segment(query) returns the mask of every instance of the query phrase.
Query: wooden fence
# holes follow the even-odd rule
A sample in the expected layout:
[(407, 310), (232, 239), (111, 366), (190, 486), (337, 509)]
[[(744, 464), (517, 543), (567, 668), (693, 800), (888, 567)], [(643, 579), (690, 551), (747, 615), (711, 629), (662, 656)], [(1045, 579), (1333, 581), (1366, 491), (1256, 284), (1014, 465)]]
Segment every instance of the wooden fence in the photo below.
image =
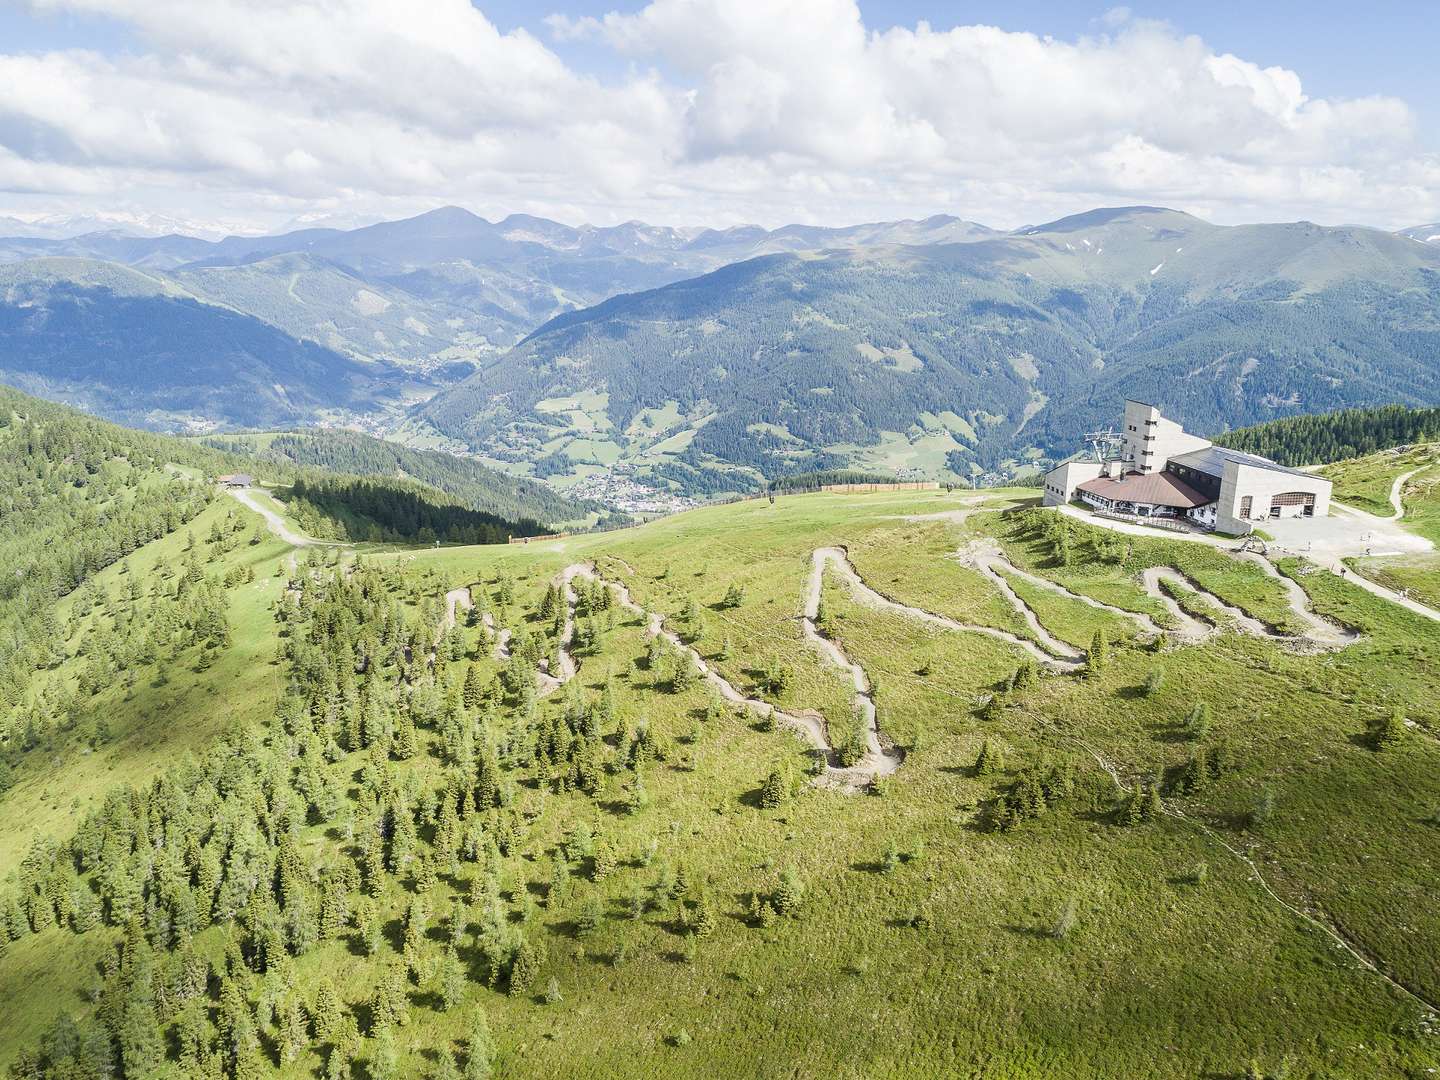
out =
[(893, 491), (930, 491), (939, 489), (940, 483), (933, 481), (914, 481), (908, 482), (834, 484), (821, 486), (820, 491), (830, 493), (843, 493), (848, 494)]

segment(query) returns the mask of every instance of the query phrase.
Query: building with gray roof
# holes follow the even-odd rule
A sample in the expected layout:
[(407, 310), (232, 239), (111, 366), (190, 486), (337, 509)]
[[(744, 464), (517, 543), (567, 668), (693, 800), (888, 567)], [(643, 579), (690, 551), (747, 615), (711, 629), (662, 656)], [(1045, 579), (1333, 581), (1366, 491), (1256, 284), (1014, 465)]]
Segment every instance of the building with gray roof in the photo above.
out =
[(1146, 402), (1126, 401), (1123, 430), (1118, 437), (1095, 444), (1102, 448), (1091, 461), (1077, 457), (1047, 472), (1044, 482), (1044, 505), (1059, 505), (1075, 499), (1100, 511), (1139, 518), (1181, 518), (1197, 526), (1239, 535), (1251, 532), (1257, 522), (1272, 518), (1322, 516), (1328, 514), (1332, 483), (1317, 475), (1277, 464), (1269, 459), (1219, 446), (1187, 432)]

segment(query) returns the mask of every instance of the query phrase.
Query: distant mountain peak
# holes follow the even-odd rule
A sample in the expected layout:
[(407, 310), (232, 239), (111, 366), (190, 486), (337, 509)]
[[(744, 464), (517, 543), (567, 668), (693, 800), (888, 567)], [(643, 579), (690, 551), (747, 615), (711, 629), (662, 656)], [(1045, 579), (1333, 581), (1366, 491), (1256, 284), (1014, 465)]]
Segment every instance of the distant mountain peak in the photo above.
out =
[(1398, 231), (1400, 235), (1423, 243), (1440, 244), (1440, 222), (1416, 226)]
[(489, 224), (485, 219), (462, 207), (451, 205), (446, 205), (394, 223), (399, 225), (405, 221), (419, 222), (424, 221), (433, 223), (444, 222), (453, 222), (461, 224), (472, 224), (478, 222)]
[(1158, 215), (1200, 224), (1208, 224), (1201, 219), (1185, 212), (1163, 207), (1143, 205), (1099, 208), (1068, 216), (1044, 224), (1026, 227), (1018, 231), (1019, 236), (1043, 233), (1070, 232), (1125, 222), (1143, 223), (1145, 218)]

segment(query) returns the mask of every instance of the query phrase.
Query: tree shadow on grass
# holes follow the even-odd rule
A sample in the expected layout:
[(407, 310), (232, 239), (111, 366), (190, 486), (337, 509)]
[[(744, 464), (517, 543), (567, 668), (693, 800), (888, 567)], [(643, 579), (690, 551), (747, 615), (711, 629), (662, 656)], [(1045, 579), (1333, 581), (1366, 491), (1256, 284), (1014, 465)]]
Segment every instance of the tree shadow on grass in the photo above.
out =
[(1175, 724), (1158, 724), (1151, 727), (1153, 741), (1166, 744), (1181, 744), (1192, 741), (1192, 736), (1187, 726), (1183, 723)]
[(764, 809), (761, 801), (763, 788), (758, 786), (740, 794), (736, 801), (741, 805), (753, 809), (760, 810)]
[(398, 952), (403, 950), (404, 934), (403, 918), (395, 918), (385, 921), (382, 925), (381, 930), (383, 938)]

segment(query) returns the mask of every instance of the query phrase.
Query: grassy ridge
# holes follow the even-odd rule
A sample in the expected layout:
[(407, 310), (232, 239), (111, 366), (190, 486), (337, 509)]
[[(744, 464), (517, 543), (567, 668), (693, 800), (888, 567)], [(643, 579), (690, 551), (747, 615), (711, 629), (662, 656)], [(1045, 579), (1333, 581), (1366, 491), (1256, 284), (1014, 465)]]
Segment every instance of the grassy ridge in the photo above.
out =
[[(408, 987), (409, 1023), (395, 1034), (401, 1075), (430, 1075), (438, 1049), (465, 1048), (473, 1006), (484, 1007), (498, 1043), (498, 1075), (616, 1076), (1238, 1075), (1252, 1058), (1267, 1072), (1375, 1077), (1420, 1073), (1434, 1063), (1433, 1041), (1418, 1030), (1419, 1009), (1269, 897), (1214, 837), (1250, 852), (1278, 893), (1332, 921), (1397, 979), (1434, 999), (1439, 926), (1425, 886), (1439, 871), (1427, 813), (1440, 799), (1440, 748), (1418, 732), (1396, 751), (1376, 752), (1366, 730), (1392, 706), (1435, 728), (1437, 629), (1322, 572), (1297, 576), (1319, 608), (1364, 631), (1363, 641), (1339, 653), (1306, 655), (1235, 634), (1158, 654), (1121, 644), (1095, 677), (1048, 676), (980, 707), (1011, 679), (1024, 654), (990, 637), (945, 631), (861, 605), (831, 578), (823, 596), (835, 640), (872, 677), (882, 730), (909, 753), (880, 795), (847, 797), (803, 785), (807, 758), (796, 739), (726, 710), (711, 713), (703, 686), (677, 691), (657, 682), (638, 617), (618, 615), (579, 669), (583, 699), (614, 695), (617, 732), (646, 722), (667, 752), (643, 771), (649, 802), (632, 814), (623, 805), (632, 773), (607, 769), (598, 795), (557, 790), (528, 765), (508, 772), (525, 833), (499, 869), (507, 918), (547, 952), (532, 992), (511, 996), (481, 985), (482, 964), (468, 942), (463, 1007), (441, 1011), (433, 978)], [(513, 547), (428, 550), (375, 556), (386, 598), (408, 619), (434, 618), (440, 594), (461, 585), (515, 633), (543, 634), (542, 593), (562, 566), (587, 559), (673, 621), (697, 603), (696, 647), (736, 684), (749, 690), (776, 657), (795, 669), (780, 704), (820, 709), (834, 726), (849, 724), (849, 688), (803, 641), (797, 617), (813, 548), (841, 544), (872, 586), (900, 600), (976, 622), (1013, 618), (949, 554), (971, 541), (998, 543), (1016, 565), (1117, 605), (1149, 611), (1155, 604), (1133, 581), (1139, 567), (1169, 564), (1266, 622), (1286, 620), (1274, 581), (1199, 545), (1125, 538), (1116, 562), (1107, 536), (1076, 528), (1071, 566), (1056, 565), (1035, 519), (1023, 509), (953, 521), (903, 519), (962, 506), (942, 493), (815, 495), (705, 509), (621, 532)], [(9, 1061), (58, 1008), (84, 1014), (87, 968), (117, 932), (106, 926), (81, 935), (53, 928), (13, 943), (0, 961), (0, 999), (9, 1002), (0, 1058)], [(360, 1006), (398, 958), (413, 880), (387, 874), (380, 894), (385, 943), (370, 957), (349, 932), (294, 959), (294, 993), (307, 1004), (327, 977), (346, 1004)], [(1070, 769), (1072, 791), (1050, 809), (1007, 832), (992, 827), (995, 796), (1041, 762)], [(596, 882), (586, 860), (551, 901), (553, 853), (581, 821), (619, 854), (617, 869)], [(1078, 645), (1117, 617), (1031, 587), (1042, 623)], [(428, 790), (444, 777), (441, 731), (422, 725), (419, 755), (388, 761), (398, 789)], [(420, 947), (429, 968), (444, 955), (443, 919), (480, 870), (465, 861), (424, 896), (436, 926)], [(681, 867), (715, 907), (716, 928), (692, 938), (659, 883)], [(758, 927), (748, 917), (750, 893), (770, 891), (785, 868), (805, 883), (801, 914)], [(1183, 795), (1171, 787), (1196, 745), (1227, 747), (1232, 765), (1204, 791)], [(304, 825), (299, 847), (317, 869), (354, 858), (340, 821)], [(1126, 789), (1155, 777), (1178, 815), (1121, 825)], [(456, 680), (473, 665), (482, 684), (498, 670), (479, 626), (461, 629), (463, 660), (445, 665), (440, 679)], [(361, 783), (370, 754), (350, 750), (325, 767), (349, 786)], [(794, 794), (770, 810), (757, 804), (771, 769), (795, 778)], [(291, 1078), (321, 1073), (324, 1054), (312, 1046), (274, 1072)], [(507, 706), (491, 722), (498, 741), (530, 729), (523, 708)], [(219, 963), (229, 929), (215, 926), (196, 937), (196, 949)], [(1196, 701), (1210, 704), (1212, 729), (1198, 741), (1185, 726)], [(998, 771), (976, 775), (975, 760), (986, 743), (1005, 758)], [(1260, 828), (1245, 820), (1267, 789), (1276, 809)], [(537, 705), (537, 724), (568, 708), (563, 691)], [(373, 1073), (381, 1041), (366, 1037), (358, 1061)], [(268, 613), (246, 635), (275, 644)], [(744, 593), (737, 607), (722, 603), (732, 584)], [(562, 1001), (542, 1000), (551, 977)], [(607, 729), (604, 754), (621, 749)]]

